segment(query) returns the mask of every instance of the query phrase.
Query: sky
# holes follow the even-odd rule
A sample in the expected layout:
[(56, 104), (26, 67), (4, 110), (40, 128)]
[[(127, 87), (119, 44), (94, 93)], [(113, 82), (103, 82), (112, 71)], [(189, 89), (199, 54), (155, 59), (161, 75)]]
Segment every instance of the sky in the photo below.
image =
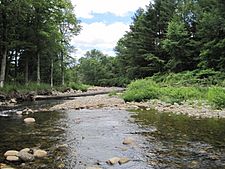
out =
[(126, 31), (129, 31), (129, 26), (132, 21), (131, 17), (133, 16), (137, 9), (141, 7), (144, 8), (149, 4), (150, 0), (71, 0), (75, 8), (75, 12), (76, 16), (81, 22), (82, 29), (79, 35), (73, 38), (71, 43), (77, 50), (75, 54), (77, 59), (84, 56), (85, 53), (93, 49), (97, 49), (110, 56), (114, 56), (115, 54), (113, 50), (116, 45), (117, 41), (124, 35)]

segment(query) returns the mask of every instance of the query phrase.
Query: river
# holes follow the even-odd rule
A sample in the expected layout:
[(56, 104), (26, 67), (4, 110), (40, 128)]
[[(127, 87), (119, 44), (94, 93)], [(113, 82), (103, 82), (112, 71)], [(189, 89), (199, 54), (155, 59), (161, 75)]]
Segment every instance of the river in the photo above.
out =
[[(16, 115), (15, 110), (5, 111), (1, 111), (0, 122), (0, 163), (6, 163), (3, 155), (6, 150), (12, 149), (19, 150), (27, 147), (31, 148), (36, 147), (46, 150), (48, 153), (48, 157), (43, 159), (38, 159), (32, 162), (10, 164), (13, 168), (28, 169), (55, 169), (59, 168), (72, 169), (84, 169), (88, 167), (95, 166), (104, 169), (149, 169), (154, 168), (159, 169), (164, 168), (168, 169), (185, 168), (225, 168), (225, 119), (202, 119), (192, 118), (182, 115), (178, 115), (167, 113), (159, 113), (154, 110), (144, 111), (128, 111), (116, 109), (106, 109), (102, 109), (88, 110), (87, 109), (77, 110), (42, 112), (37, 112), (31, 115), (21, 116)], [(119, 164), (109, 165), (105, 162), (112, 157), (126, 157), (130, 159), (128, 163), (120, 165)], [(36, 123), (32, 124), (24, 124), (23, 119), (28, 116), (36, 118)], [(124, 145), (123, 140), (128, 137), (133, 138), (134, 143), (130, 145)], [(38, 106), (43, 105), (43, 103), (39, 103), (34, 106)]]

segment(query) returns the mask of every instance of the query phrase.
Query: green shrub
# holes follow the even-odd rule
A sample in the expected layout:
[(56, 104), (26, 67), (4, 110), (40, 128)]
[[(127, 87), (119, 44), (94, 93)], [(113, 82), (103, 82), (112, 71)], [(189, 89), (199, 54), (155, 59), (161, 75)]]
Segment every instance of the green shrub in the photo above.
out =
[(210, 88), (208, 92), (208, 99), (209, 103), (210, 103), (217, 108), (225, 108), (225, 89), (218, 87), (212, 87), (214, 88)]
[(72, 83), (67, 84), (69, 85), (66, 85), (74, 90), (80, 90), (84, 92), (87, 91), (88, 87), (89, 89), (89, 85), (85, 85), (85, 84), (70, 82)]
[(159, 97), (160, 94), (159, 87), (154, 81), (147, 79), (141, 79), (143, 80), (139, 80), (135, 81), (128, 85), (128, 89), (124, 92), (123, 97), (124, 100), (127, 101), (135, 101), (139, 102), (145, 100), (151, 99), (155, 99)]

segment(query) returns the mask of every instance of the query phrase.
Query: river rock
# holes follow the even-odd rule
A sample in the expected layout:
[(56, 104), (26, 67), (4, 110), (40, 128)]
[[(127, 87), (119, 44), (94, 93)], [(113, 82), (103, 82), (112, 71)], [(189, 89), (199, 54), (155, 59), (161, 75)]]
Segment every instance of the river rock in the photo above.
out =
[(19, 161), (19, 157), (15, 156), (7, 156), (6, 159), (8, 161), (14, 162)]
[(9, 150), (5, 152), (4, 155), (5, 157), (10, 156), (18, 156), (18, 154), (19, 152), (15, 150)]
[(128, 137), (124, 139), (123, 144), (128, 145), (129, 144), (133, 144), (134, 143), (134, 139), (130, 137)]
[(16, 114), (18, 115), (22, 115), (24, 113), (21, 111), (17, 111)]
[(108, 164), (113, 165), (117, 163), (119, 163), (117, 162), (121, 159), (118, 157), (114, 157), (106, 161)]
[(26, 123), (34, 123), (35, 121), (35, 119), (33, 118), (25, 118), (24, 121)]
[(47, 156), (47, 152), (44, 150), (35, 150), (34, 152), (34, 156), (39, 158), (46, 157)]
[(26, 150), (22, 150), (18, 153), (18, 157), (25, 162), (33, 161), (34, 159), (34, 155), (33, 155), (29, 153), (28, 154), (29, 150), (28, 152)]
[(16, 104), (17, 102), (15, 98), (11, 98), (13, 99), (10, 99), (10, 103)]
[(123, 157), (119, 159), (118, 163), (121, 165), (126, 163), (130, 161), (129, 158), (125, 157)]
[(29, 113), (34, 113), (34, 111), (33, 110), (28, 108), (27, 111)]

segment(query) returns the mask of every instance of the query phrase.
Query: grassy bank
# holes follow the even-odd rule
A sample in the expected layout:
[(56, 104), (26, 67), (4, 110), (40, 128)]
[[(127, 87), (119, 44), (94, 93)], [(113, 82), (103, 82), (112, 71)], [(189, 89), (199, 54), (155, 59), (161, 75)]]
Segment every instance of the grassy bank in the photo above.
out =
[(28, 85), (16, 84), (7, 84), (2, 88), (0, 88), (0, 93), (8, 95), (9, 94), (15, 92), (21, 93), (22, 94), (27, 93), (32, 91), (37, 93), (38, 94), (51, 93), (53, 89), (54, 90), (62, 92), (64, 92), (71, 88), (71, 89), (75, 90), (88, 91), (86, 90), (90, 87), (87, 85), (86, 85), (79, 83), (70, 83), (64, 86), (56, 86), (52, 87), (48, 84), (44, 84), (44, 83), (37, 85), (37, 83), (29, 83)]
[(138, 102), (153, 99), (158, 99), (166, 102), (173, 103), (180, 103), (184, 101), (191, 100), (202, 100), (206, 101), (211, 105), (217, 108), (225, 108), (225, 91), (224, 87), (223, 75), (216, 72), (204, 72), (188, 72), (185, 72), (177, 74), (157, 75), (153, 77), (148, 78), (134, 81), (129, 85), (125, 93), (124, 91), (123, 97), (125, 101), (136, 101)]

